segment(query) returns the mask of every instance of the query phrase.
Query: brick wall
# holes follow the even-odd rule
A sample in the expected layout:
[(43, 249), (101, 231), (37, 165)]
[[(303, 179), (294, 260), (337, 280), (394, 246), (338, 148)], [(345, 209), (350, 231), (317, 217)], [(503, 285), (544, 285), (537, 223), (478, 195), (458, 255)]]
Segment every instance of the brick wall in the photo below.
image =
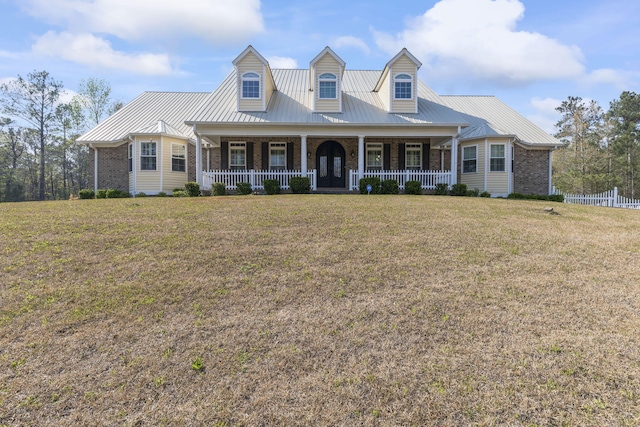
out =
[[(98, 189), (116, 189), (125, 191), (129, 191), (128, 158), (128, 144), (125, 143), (117, 147), (111, 148), (98, 148)], [(89, 148), (90, 162), (90, 176), (91, 188), (93, 188), (95, 167), (94, 166), (95, 155), (94, 154), (94, 149)]]
[(516, 144), (514, 152), (514, 193), (531, 194), (547, 195), (549, 192), (549, 150), (528, 150), (517, 145)]
[[(187, 160), (188, 182), (196, 182), (196, 150), (197, 152), (196, 146), (189, 143), (187, 146)], [(206, 157), (203, 157), (203, 166), (206, 161)], [(203, 152), (204, 154), (204, 149)]]

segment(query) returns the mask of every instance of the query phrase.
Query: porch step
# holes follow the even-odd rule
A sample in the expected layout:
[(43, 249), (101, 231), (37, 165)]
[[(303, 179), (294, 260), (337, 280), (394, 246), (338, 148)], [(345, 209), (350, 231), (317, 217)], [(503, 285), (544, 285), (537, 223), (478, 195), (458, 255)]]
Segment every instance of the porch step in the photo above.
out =
[(346, 188), (342, 188), (328, 187), (322, 188), (320, 187), (316, 190), (311, 193), (316, 194), (353, 194), (358, 193), (354, 190), (350, 190)]

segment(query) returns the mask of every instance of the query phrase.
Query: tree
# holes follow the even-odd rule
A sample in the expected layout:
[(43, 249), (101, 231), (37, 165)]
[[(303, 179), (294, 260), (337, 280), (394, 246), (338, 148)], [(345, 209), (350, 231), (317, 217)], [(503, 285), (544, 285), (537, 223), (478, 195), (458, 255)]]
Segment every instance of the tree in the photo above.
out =
[(637, 189), (640, 182), (638, 171), (640, 167), (640, 95), (633, 92), (624, 91), (621, 95), (619, 99), (611, 102), (608, 116), (611, 121), (611, 125), (613, 134), (611, 138), (611, 145), (614, 158), (614, 165), (619, 172), (620, 177), (623, 183), (623, 192), (627, 197), (636, 198)]
[(4, 179), (4, 201), (18, 201), (23, 200), (23, 186), (17, 175), (19, 162), (25, 150), (24, 141), (24, 130), (16, 126), (13, 120), (6, 118), (0, 118), (0, 162), (2, 174), (0, 177)]
[(45, 200), (45, 172), (46, 148), (49, 137), (50, 129), (55, 116), (55, 110), (63, 86), (61, 82), (56, 81), (45, 71), (35, 71), (28, 74), (26, 80), (21, 77), (6, 84), (0, 86), (1, 97), (0, 104), (4, 113), (10, 116), (22, 119), (34, 128), (38, 132), (40, 163), (38, 200)]
[(111, 86), (106, 80), (95, 78), (87, 78), (89, 79), (79, 81), (78, 94), (74, 97), (74, 101), (80, 105), (86, 114), (88, 125), (92, 127), (100, 123), (106, 116), (111, 114), (112, 107), (111, 92)]

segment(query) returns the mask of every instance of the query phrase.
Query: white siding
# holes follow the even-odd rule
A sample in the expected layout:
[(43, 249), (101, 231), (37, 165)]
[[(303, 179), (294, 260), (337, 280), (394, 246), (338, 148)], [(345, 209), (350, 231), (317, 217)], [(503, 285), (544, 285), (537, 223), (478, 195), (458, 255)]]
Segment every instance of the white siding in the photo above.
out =
[[(393, 63), (388, 78), (391, 81), (390, 86), (391, 112), (398, 113), (417, 113), (417, 68), (415, 63), (405, 55), (403, 55)], [(398, 100), (394, 99), (395, 85), (393, 81), (394, 76), (398, 74), (409, 74), (412, 78), (412, 99), (404, 100)]]
[(461, 169), (464, 163), (464, 147), (477, 146), (477, 169), (476, 173), (461, 173), (460, 183), (466, 184), (468, 190), (472, 190), (477, 189), (481, 191), (485, 191), (484, 180), (484, 175), (485, 167), (484, 160), (485, 156), (484, 141), (479, 142), (465, 143), (460, 144), (460, 152), (459, 161)]
[[(239, 61), (237, 65), (237, 86), (238, 108), (239, 111), (265, 111), (263, 104), (265, 101), (265, 68), (263, 63), (256, 55), (249, 51), (246, 56)], [(242, 99), (242, 75), (248, 72), (254, 72), (260, 74), (260, 89), (261, 95), (259, 99)]]
[(188, 179), (188, 154), (185, 160), (186, 168), (186, 172), (176, 172), (172, 171), (172, 152), (171, 150), (172, 144), (177, 144), (185, 146), (185, 153), (188, 153), (187, 142), (176, 138), (164, 137), (162, 138), (163, 154), (162, 161), (163, 165), (162, 168), (163, 174), (162, 187), (162, 191), (167, 192), (172, 192), (174, 188), (183, 187)]
[[(328, 52), (315, 64), (315, 69), (313, 74), (314, 78), (314, 88), (315, 110), (317, 112), (341, 112), (341, 104), (342, 92), (341, 88), (342, 84), (342, 73), (341, 66)], [(324, 73), (330, 73), (336, 75), (337, 79), (337, 99), (319, 99), (319, 82), (318, 77)]]
[[(135, 137), (136, 149), (135, 148), (136, 155), (135, 159), (136, 175), (136, 191), (154, 194), (160, 191), (161, 167), (161, 162), (163, 150), (160, 138), (156, 136), (156, 137)], [(157, 149), (156, 153), (157, 157), (156, 164), (156, 171), (140, 170), (141, 142), (150, 142), (148, 141), (157, 142)]]
[[(486, 183), (487, 181), (486, 191), (492, 194), (509, 194), (509, 184), (510, 156), (509, 141), (502, 139), (489, 139), (486, 143)], [(502, 144), (505, 148), (505, 172), (490, 172), (490, 160), (491, 156), (490, 149), (491, 144)]]

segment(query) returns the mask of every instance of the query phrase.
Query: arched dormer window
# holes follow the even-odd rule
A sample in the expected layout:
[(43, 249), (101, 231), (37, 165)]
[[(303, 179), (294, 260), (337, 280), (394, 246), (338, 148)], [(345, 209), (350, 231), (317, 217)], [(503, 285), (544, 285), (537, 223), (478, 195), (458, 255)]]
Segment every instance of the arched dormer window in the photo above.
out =
[(261, 80), (259, 74), (254, 72), (247, 72), (242, 75), (242, 87), (241, 85), (242, 95), (241, 93), (242, 98), (257, 99), (261, 98), (260, 82)]
[(412, 87), (413, 79), (410, 75), (406, 74), (399, 74), (395, 76), (394, 83), (394, 99), (412, 99)]
[(337, 78), (335, 74), (329, 73), (324, 73), (319, 76), (319, 92), (318, 97), (321, 99), (337, 99)]

